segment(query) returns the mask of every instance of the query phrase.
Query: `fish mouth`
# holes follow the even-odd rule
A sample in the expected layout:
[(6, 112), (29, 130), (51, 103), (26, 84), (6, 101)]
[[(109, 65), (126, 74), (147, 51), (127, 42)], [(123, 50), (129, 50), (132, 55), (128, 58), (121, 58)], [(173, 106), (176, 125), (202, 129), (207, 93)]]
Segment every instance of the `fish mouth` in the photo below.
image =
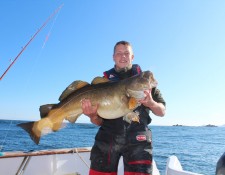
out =
[(151, 83), (150, 81), (149, 84), (149, 89), (151, 89), (157, 87), (158, 83), (157, 81)]
[(134, 97), (136, 99), (141, 99), (145, 98), (146, 94), (143, 92), (146, 90), (137, 90), (127, 89), (127, 93), (130, 94), (127, 96), (132, 97)]

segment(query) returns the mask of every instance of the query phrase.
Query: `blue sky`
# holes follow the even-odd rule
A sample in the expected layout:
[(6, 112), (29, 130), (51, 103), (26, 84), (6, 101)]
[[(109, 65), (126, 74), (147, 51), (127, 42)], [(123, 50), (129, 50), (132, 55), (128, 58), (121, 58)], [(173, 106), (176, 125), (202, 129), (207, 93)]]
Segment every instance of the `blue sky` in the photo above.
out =
[[(67, 0), (49, 1), (41, 0), (37, 1), (14, 0), (14, 1), (0, 1), (0, 19), (1, 23), (0, 42), (0, 71), (1, 75), (25, 45), (46, 20), (60, 5), (64, 4), (62, 8), (30, 44), (0, 82), (0, 119), (39, 120), (39, 106), (48, 103), (58, 103), (58, 98), (63, 90), (74, 80), (82, 80), (90, 82), (95, 77), (101, 75), (103, 71), (110, 69), (114, 64), (112, 57), (113, 46), (117, 41), (126, 40), (132, 43), (135, 56), (134, 63), (138, 63), (144, 70), (151, 70), (154, 74), (159, 83), (158, 87), (167, 103), (166, 117), (160, 118), (152, 114), (153, 125), (171, 125), (175, 124), (192, 125), (202, 125), (211, 124), (220, 125), (225, 124), (225, 109), (224, 105), (225, 93), (225, 9), (225, 0), (169, 0), (151, 1), (147, 0), (137, 1), (123, 0), (95, 1), (87, 0), (81, 1)], [(78, 122), (89, 122), (88, 117), (82, 116)]]

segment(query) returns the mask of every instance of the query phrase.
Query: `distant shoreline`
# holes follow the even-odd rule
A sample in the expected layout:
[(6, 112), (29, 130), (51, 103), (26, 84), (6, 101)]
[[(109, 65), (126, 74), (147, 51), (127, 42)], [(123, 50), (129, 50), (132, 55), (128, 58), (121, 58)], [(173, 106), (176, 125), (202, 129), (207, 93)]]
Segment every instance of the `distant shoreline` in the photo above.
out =
[[(166, 125), (150, 124), (148, 125), (151, 126), (168, 126), (183, 127), (225, 127), (225, 124), (217, 125), (210, 124), (204, 125), (186, 125), (180, 124)], [(22, 120), (16, 119), (0, 119), (0, 121), (19, 121), (23, 122), (21, 121), (26, 122), (35, 121), (37, 120), (30, 120), (20, 119)], [(79, 123), (79, 121), (75, 123), (80, 124), (93, 124), (90, 122), (82, 122), (80, 121)], [(71, 123), (68, 121), (62, 121), (65, 123)]]

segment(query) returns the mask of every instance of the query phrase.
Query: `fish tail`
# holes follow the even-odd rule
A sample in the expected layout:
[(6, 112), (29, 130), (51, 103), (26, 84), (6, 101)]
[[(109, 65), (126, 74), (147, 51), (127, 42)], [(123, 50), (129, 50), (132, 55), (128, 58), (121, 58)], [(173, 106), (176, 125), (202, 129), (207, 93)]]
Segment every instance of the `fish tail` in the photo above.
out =
[(39, 109), (41, 118), (45, 118), (49, 113), (52, 109), (54, 105), (55, 107), (55, 104), (54, 104), (48, 104), (40, 106), (40, 108)]
[(16, 126), (18, 126), (25, 130), (28, 134), (29, 133), (31, 139), (37, 144), (39, 144), (40, 139), (41, 135), (42, 134), (38, 134), (33, 131), (33, 127), (36, 122), (28, 122), (26, 123), (21, 123)]

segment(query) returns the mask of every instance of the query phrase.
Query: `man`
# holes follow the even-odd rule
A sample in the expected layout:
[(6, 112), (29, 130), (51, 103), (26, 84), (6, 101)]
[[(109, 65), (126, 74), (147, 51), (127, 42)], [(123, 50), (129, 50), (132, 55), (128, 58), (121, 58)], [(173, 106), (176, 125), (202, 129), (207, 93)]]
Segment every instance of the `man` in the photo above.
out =
[[(89, 117), (92, 123), (101, 126), (95, 138), (95, 142), (91, 152), (91, 166), (89, 175), (116, 175), (117, 173), (118, 163), (121, 156), (123, 156), (124, 166), (124, 175), (152, 175), (152, 147), (151, 132), (147, 126), (151, 121), (149, 114), (150, 109), (157, 116), (165, 116), (165, 102), (159, 90), (155, 88), (145, 91), (146, 97), (139, 101), (142, 105), (135, 110), (139, 113), (140, 123), (134, 121), (130, 124), (123, 120), (123, 116), (117, 119), (106, 120), (98, 116), (97, 111), (98, 106), (92, 106), (91, 101), (87, 99), (82, 100), (82, 105), (83, 113)], [(114, 47), (113, 59), (115, 63), (115, 67), (103, 73), (105, 77), (112, 81), (118, 81), (140, 73), (141, 69), (139, 65), (135, 64), (132, 64), (134, 57), (132, 47), (128, 41), (119, 41)]]

